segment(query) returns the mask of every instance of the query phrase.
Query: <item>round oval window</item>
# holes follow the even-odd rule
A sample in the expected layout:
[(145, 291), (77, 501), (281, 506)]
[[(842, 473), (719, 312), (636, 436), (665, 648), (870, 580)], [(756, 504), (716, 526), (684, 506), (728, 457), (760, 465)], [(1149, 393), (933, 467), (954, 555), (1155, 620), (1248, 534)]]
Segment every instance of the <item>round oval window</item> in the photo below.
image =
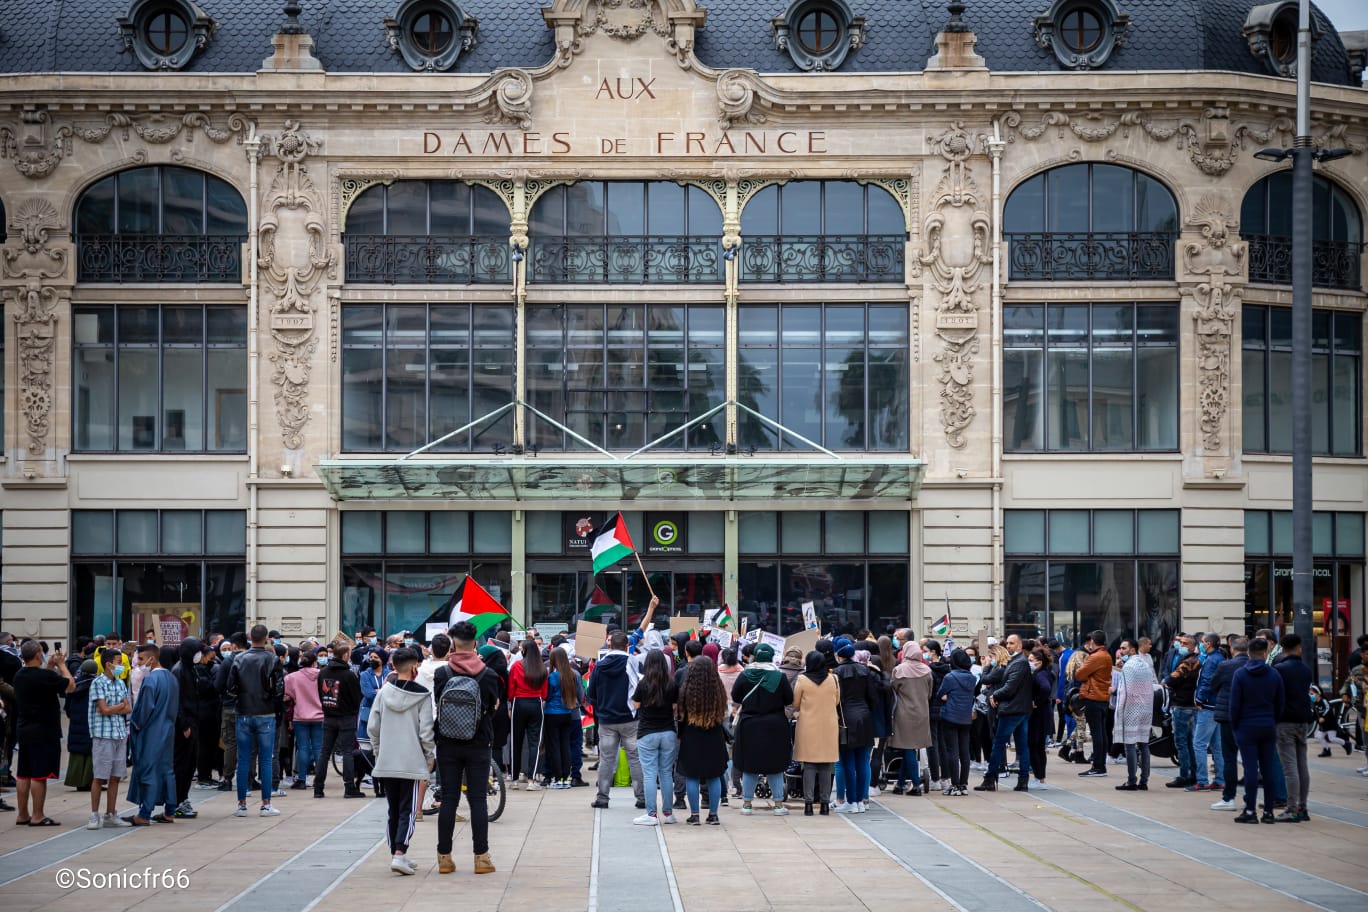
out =
[(184, 45), (188, 36), (188, 27), (185, 19), (178, 11), (168, 9), (155, 12), (146, 20), (143, 36), (149, 48), (156, 53), (165, 56), (180, 50)]
[(834, 15), (826, 9), (816, 9), (807, 12), (800, 19), (798, 30), (799, 43), (806, 52), (813, 55), (823, 55), (829, 53), (835, 46), (840, 33), (840, 28)]
[(415, 17), (411, 30), (411, 36), (415, 47), (421, 54), (434, 55), (444, 52), (450, 45), (453, 39), (452, 21), (444, 14), (434, 11), (424, 11)]
[(1098, 47), (1102, 40), (1103, 30), (1101, 21), (1092, 10), (1084, 8), (1075, 8), (1065, 13), (1060, 23), (1060, 35), (1065, 45), (1072, 51), (1079, 54), (1089, 53)]

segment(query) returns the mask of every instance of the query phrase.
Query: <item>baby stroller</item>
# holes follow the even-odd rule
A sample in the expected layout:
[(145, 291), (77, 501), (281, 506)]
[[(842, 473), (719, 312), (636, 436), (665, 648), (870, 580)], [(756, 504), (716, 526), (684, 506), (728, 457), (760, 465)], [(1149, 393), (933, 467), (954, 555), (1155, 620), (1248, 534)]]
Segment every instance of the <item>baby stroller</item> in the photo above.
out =
[(1167, 759), (1174, 765), (1178, 765), (1174, 740), (1172, 717), (1167, 705), (1167, 689), (1160, 689), (1154, 695), (1154, 718), (1151, 729), (1152, 735), (1149, 744), (1151, 756)]

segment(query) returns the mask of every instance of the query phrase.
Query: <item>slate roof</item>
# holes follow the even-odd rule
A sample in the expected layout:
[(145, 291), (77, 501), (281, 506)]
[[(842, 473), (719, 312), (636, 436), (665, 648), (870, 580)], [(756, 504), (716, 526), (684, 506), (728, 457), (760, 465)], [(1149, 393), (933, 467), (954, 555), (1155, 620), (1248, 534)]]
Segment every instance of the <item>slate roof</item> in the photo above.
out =
[[(1266, 74), (1266, 69), (1251, 55), (1241, 31), (1248, 10), (1260, 0), (1118, 0), (1122, 11), (1130, 16), (1128, 43), (1113, 53), (1105, 70), (1222, 70)], [(115, 21), (128, 10), (129, 0), (5, 0), (6, 15), (0, 23), (0, 73), (83, 72), (140, 72), (136, 57), (122, 47)], [(314, 39), (316, 55), (329, 72), (411, 73), (386, 42), (383, 21), (394, 12), (399, 0), (313, 0), (305, 3), (301, 20)], [(904, 72), (921, 70), (934, 51), (933, 38), (948, 18), (943, 3), (926, 0), (848, 0), (855, 14), (867, 19), (866, 46), (848, 55), (841, 72)], [(553, 35), (540, 16), (546, 0), (457, 0), (462, 9), (479, 20), (478, 44), (459, 59), (454, 72), (485, 73), (500, 67), (537, 67), (553, 57)], [(697, 55), (710, 66), (747, 68), (766, 73), (799, 72), (789, 55), (773, 48), (770, 20), (786, 11), (790, 0), (704, 0), (709, 19), (697, 39)], [(196, 0), (218, 26), (210, 43), (182, 72), (254, 73), (270, 53), (271, 40), (283, 19), (283, 0)], [(1060, 71), (1053, 54), (1035, 45), (1032, 21), (1047, 9), (1050, 0), (971, 0), (964, 18), (978, 36), (977, 48), (993, 71)], [(1329, 21), (1316, 9), (1323, 33), (1313, 50), (1314, 81), (1350, 85), (1347, 53)]]

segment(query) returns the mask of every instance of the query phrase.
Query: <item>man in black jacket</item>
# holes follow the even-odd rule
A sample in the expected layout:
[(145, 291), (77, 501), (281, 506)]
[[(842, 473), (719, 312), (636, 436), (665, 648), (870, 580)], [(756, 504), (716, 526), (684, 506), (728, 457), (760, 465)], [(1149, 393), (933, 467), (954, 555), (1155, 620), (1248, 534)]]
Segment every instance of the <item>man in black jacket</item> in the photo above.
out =
[(1278, 822), (1309, 822), (1306, 803), (1309, 790), (1309, 771), (1307, 757), (1306, 731), (1313, 718), (1309, 695), (1312, 679), (1311, 671), (1302, 660), (1302, 638), (1294, 633), (1284, 635), (1281, 643), (1282, 653), (1272, 669), (1283, 679), (1285, 697), (1283, 709), (1277, 719), (1276, 742), (1285, 780), (1287, 799), (1287, 809), (1275, 818)]
[(174, 767), (177, 803), (174, 816), (181, 819), (198, 817), (189, 799), (189, 792), (199, 754), (199, 691), (196, 667), (203, 647), (200, 640), (194, 637), (186, 637), (178, 649), (179, 660), (171, 670), (179, 685), (179, 705), (176, 718), (176, 731), (174, 749)]
[(365, 794), (355, 785), (354, 760), (356, 745), (357, 716), (362, 698), (359, 678), (348, 662), (350, 650), (344, 643), (333, 646), (332, 657), (318, 675), (317, 685), (324, 716), (322, 741), (314, 779), (314, 798), (323, 798), (328, 766), (335, 751), (341, 751), (343, 758), (344, 798), (362, 798)]
[(284, 700), (284, 673), (273, 649), (267, 648), (268, 630), (264, 625), (256, 624), (250, 631), (252, 647), (235, 658), (229, 670), (224, 700), (236, 704), (237, 788), (238, 806), (235, 816), (247, 817), (246, 795), (250, 779), (250, 763), (254, 745), (257, 750), (262, 797), (259, 817), (277, 816), (280, 812), (271, 806), (270, 800), (273, 787), (273, 748), (275, 740), (276, 706)]
[(1222, 662), (1217, 668), (1209, 688), (1208, 700), (1213, 707), (1214, 718), (1219, 726), (1223, 754), (1223, 786), (1221, 798), (1210, 806), (1213, 810), (1237, 810), (1235, 799), (1239, 776), (1238, 769), (1238, 750), (1233, 727), (1230, 722), (1229, 713), (1230, 684), (1236, 671), (1248, 661), (1248, 637), (1236, 636), (1230, 640), (1232, 657)]
[(1013, 634), (1007, 637), (1004, 645), (1011, 657), (1005, 668), (1003, 683), (989, 694), (989, 703), (998, 709), (997, 725), (988, 770), (982, 783), (975, 787), (975, 791), (996, 791), (999, 772), (1006, 767), (1006, 745), (1014, 736), (1018, 766), (1018, 782), (1014, 791), (1027, 792), (1030, 769), (1028, 742), (1028, 728), (1032, 705), (1032, 686), (1030, 669), (1019, 636)]

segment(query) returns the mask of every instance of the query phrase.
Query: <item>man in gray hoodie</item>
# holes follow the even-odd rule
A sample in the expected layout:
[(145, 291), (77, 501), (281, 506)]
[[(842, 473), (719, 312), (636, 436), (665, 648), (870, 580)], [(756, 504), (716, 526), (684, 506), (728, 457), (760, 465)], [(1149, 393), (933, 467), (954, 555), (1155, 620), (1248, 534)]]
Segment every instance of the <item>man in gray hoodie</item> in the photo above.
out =
[(392, 661), (397, 680), (382, 687), (376, 696), (366, 727), (376, 753), (372, 776), (384, 789), (388, 804), (387, 839), (392, 853), (391, 870), (402, 875), (414, 875), (418, 868), (406, 855), (416, 824), (420, 784), (425, 782), (435, 763), (434, 714), (430, 691), (415, 681), (422, 657), (415, 649), (404, 647), (393, 652)]

